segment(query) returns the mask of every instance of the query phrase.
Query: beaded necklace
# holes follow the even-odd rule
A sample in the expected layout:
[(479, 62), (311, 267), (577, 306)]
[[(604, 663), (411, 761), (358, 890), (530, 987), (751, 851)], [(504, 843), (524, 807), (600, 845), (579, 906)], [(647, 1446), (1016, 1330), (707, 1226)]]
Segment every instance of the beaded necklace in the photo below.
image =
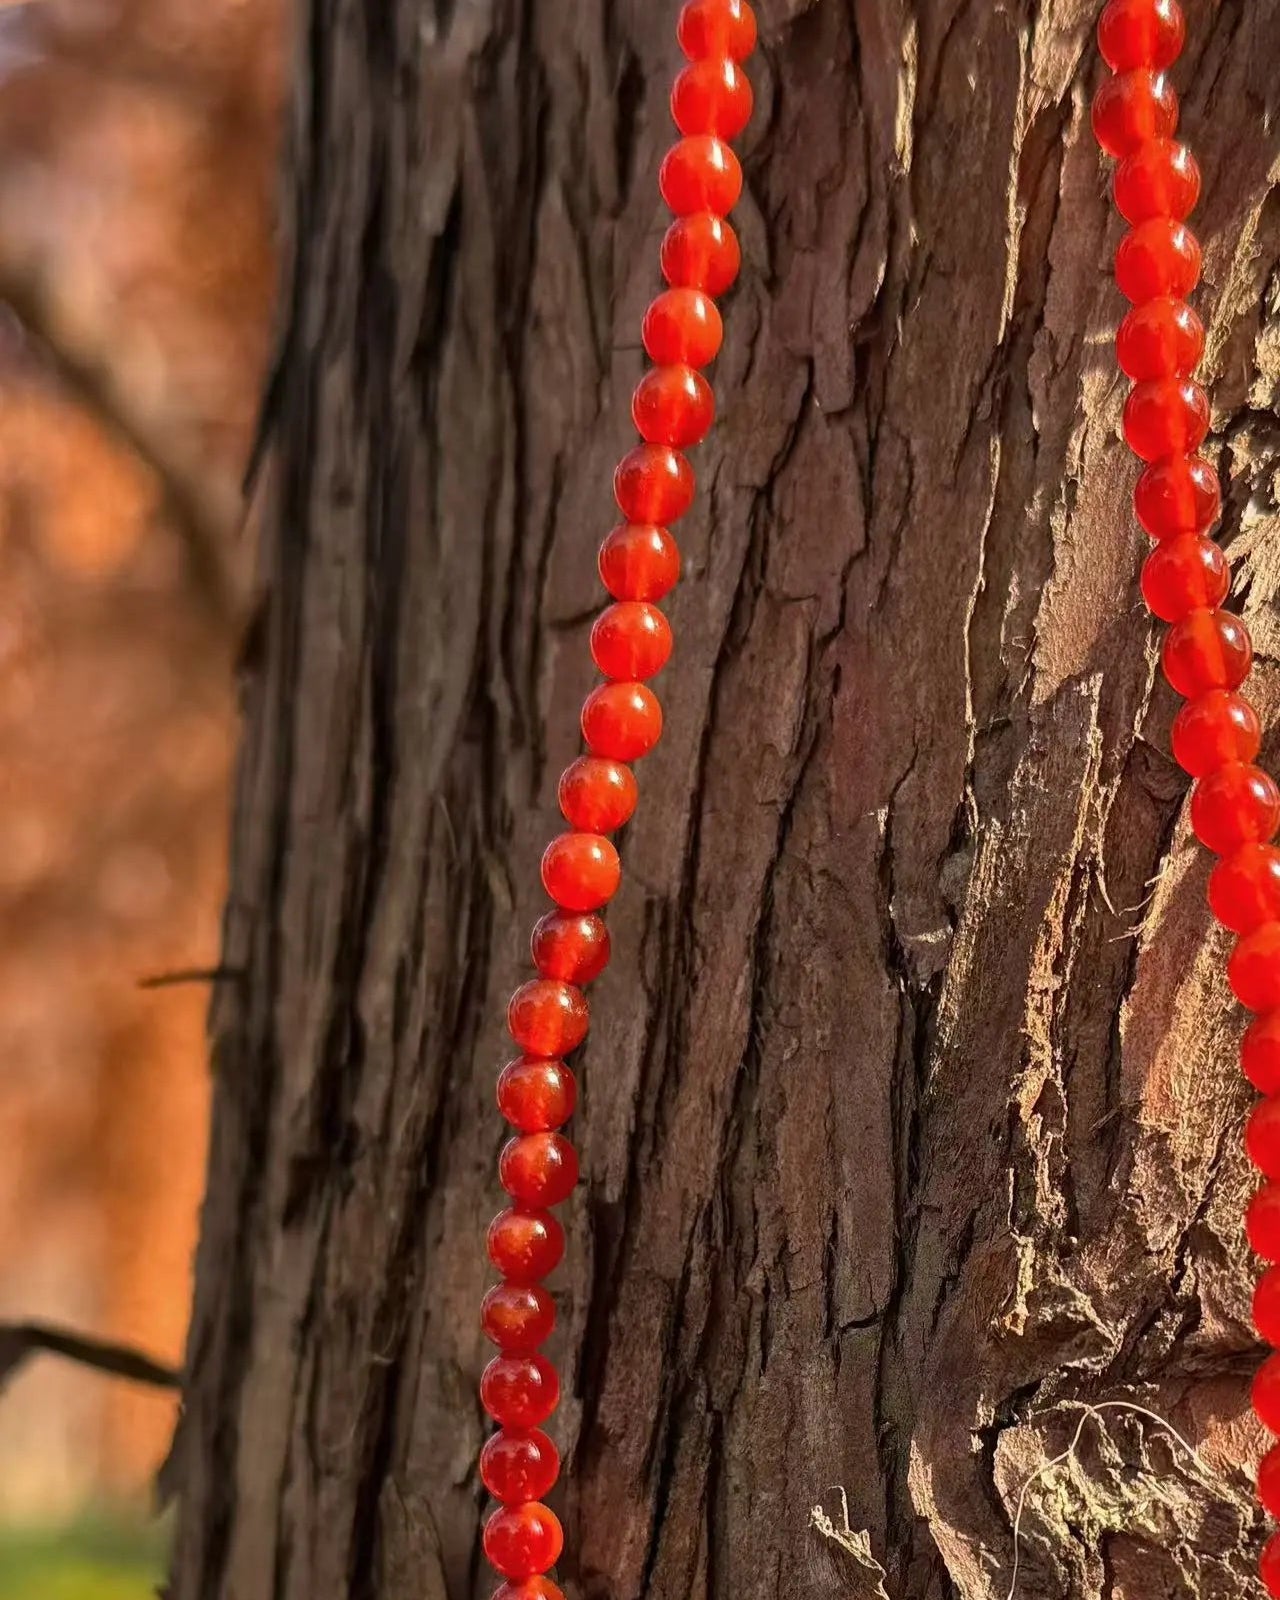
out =
[[(1173, 756), (1194, 779), (1190, 822), (1199, 841), (1221, 858), (1209, 876), (1208, 899), (1217, 921), (1239, 936), (1227, 967), (1233, 993), (1256, 1017), (1244, 1036), (1240, 1059), (1247, 1078), (1264, 1097), (1250, 1114), (1245, 1139), (1248, 1157), (1268, 1180), (1280, 1179), (1280, 851), (1270, 843), (1280, 826), (1280, 787), (1254, 763), (1262, 735), (1257, 713), (1238, 691), (1251, 669), (1252, 643), (1243, 622), (1220, 609), (1230, 578), (1222, 548), (1206, 535), (1221, 510), (1220, 480), (1212, 465), (1196, 453), (1209, 428), (1209, 397), (1191, 377), (1204, 351), (1203, 325), (1185, 299), (1200, 278), (1199, 242), (1184, 224), (1199, 195), (1200, 173), (1188, 146), (1174, 139), (1180, 105), (1165, 73), (1182, 51), (1186, 26), (1176, 0), (1110, 0), (1100, 18), (1097, 42), (1112, 73), (1097, 92), (1091, 112), (1095, 136), (1104, 151), (1119, 160), (1112, 187), (1116, 207), (1130, 226), (1115, 255), (1115, 281), (1132, 306), (1116, 334), (1117, 360), (1134, 385), (1124, 406), (1124, 437), (1146, 465), (1133, 492), (1138, 521), (1157, 544), (1142, 568), (1141, 590), (1150, 612), (1171, 625), (1161, 650), (1164, 675), (1185, 702), (1172, 725)], [(1267, 1262), (1280, 1262), (1280, 1182), (1267, 1181), (1247, 1206), (1245, 1229), (1253, 1249)], [(1258, 1334), (1271, 1346), (1280, 1345), (1280, 1269), (1272, 1265), (1257, 1283), (1252, 1310)], [(1280, 1355), (1272, 1354), (1258, 1370), (1252, 1389), (1253, 1409), (1270, 1433), (1280, 1433)], [(1273, 1447), (1261, 1462), (1257, 1479), (1260, 1501), (1271, 1516), (1280, 1516), (1280, 1446)], [(1261, 1575), (1268, 1594), (1280, 1598), (1280, 1534), (1272, 1534), (1261, 1556)]]
[[(540, 875), (555, 908), (535, 926), (530, 949), (539, 976), (518, 988), (508, 1008), (508, 1029), (523, 1053), (499, 1075), (497, 1104), (516, 1132), (501, 1152), (498, 1174), (512, 1202), (489, 1226), (487, 1254), (504, 1279), (484, 1297), (481, 1326), (499, 1350), (481, 1378), (481, 1402), (499, 1427), (480, 1453), (481, 1481), (501, 1504), (484, 1528), (484, 1552), (505, 1581), (492, 1600), (564, 1600), (546, 1576), (564, 1547), (560, 1522), (541, 1501), (559, 1477), (559, 1452), (541, 1428), (559, 1402), (559, 1376), (539, 1350), (554, 1326), (556, 1308), (541, 1282), (562, 1259), (564, 1232), (549, 1208), (566, 1200), (579, 1176), (575, 1149), (559, 1131), (575, 1109), (576, 1079), (563, 1059), (588, 1032), (585, 986), (607, 966), (611, 945), (600, 911), (620, 885), (619, 855), (607, 836), (631, 819), (638, 797), (631, 763), (653, 750), (662, 731), (661, 707), (647, 684), (671, 655), (671, 628), (656, 604), (678, 580), (680, 557), (667, 527), (690, 508), (695, 478), (682, 450), (704, 438), (715, 414), (712, 393), (701, 372), (721, 347), (722, 323), (713, 300), (736, 279), (741, 255), (727, 216), (741, 193), (742, 170), (727, 143), (750, 119), (753, 92), (739, 65), (753, 50), (757, 28), (747, 0), (689, 0), (679, 17), (678, 40), (690, 64), (677, 77), (670, 104), (681, 137), (662, 163), (658, 186), (676, 218), (662, 242), (661, 267), (669, 286), (645, 312), (642, 343), (654, 364), (633, 392), (632, 415), (642, 442), (619, 463), (613, 489), (624, 518), (599, 549), (599, 573), (613, 600), (591, 629), (591, 656), (606, 681), (588, 695), (580, 721), (588, 750), (561, 775), (558, 800), (570, 829), (547, 846)], [(1239, 937), (1227, 969), (1232, 991), (1256, 1016), (1241, 1044), (1242, 1069), (1262, 1095), (1245, 1133), (1248, 1156), (1268, 1180), (1280, 1180), (1280, 851), (1269, 842), (1280, 827), (1280, 787), (1254, 763), (1262, 736), (1258, 715), (1238, 690), (1251, 669), (1252, 645), (1242, 621), (1220, 609), (1230, 584), (1225, 556), (1208, 534), (1222, 507), (1218, 473), (1197, 451), (1209, 430), (1209, 397), (1191, 376), (1205, 348), (1203, 325), (1185, 299), (1199, 279), (1201, 247), (1184, 223), (1199, 196), (1200, 174), (1189, 148), (1175, 139), (1179, 101), (1164, 73), (1181, 53), (1186, 28), (1176, 0), (1110, 0), (1099, 21), (1099, 48), (1112, 73), (1094, 98), (1092, 122), (1102, 150), (1119, 160), (1112, 193), (1129, 228), (1116, 254), (1115, 280), (1132, 306), (1116, 335), (1117, 360), (1134, 385), (1124, 408), (1124, 435), (1145, 466), (1133, 493), (1137, 519), (1156, 544), (1142, 570), (1142, 594), (1151, 613), (1171, 625), (1161, 652), (1165, 677), (1186, 701), (1172, 727), (1173, 756), (1195, 780), (1191, 804), (1192, 831), (1220, 860), (1210, 876), (1209, 901), (1216, 918)], [(1280, 1181), (1267, 1181), (1247, 1207), (1246, 1232), (1256, 1253), (1280, 1263)], [(1253, 1319), (1263, 1340), (1280, 1346), (1280, 1267), (1271, 1266), (1256, 1286)], [(1261, 1366), (1252, 1388), (1255, 1412), (1270, 1432), (1280, 1434), (1280, 1353)], [(1267, 1512), (1280, 1517), (1280, 1445), (1260, 1465), (1257, 1490)], [(1280, 1533), (1264, 1549), (1260, 1568), (1267, 1592), (1280, 1600)]]
[(483, 1530), (485, 1555), (505, 1579), (493, 1600), (563, 1600), (562, 1591), (545, 1576), (562, 1553), (563, 1533), (556, 1515), (541, 1502), (559, 1477), (559, 1452), (541, 1428), (559, 1401), (556, 1368), (538, 1351), (555, 1324), (555, 1303), (541, 1284), (563, 1255), (564, 1231), (549, 1209), (567, 1199), (579, 1176), (576, 1151), (560, 1132), (576, 1101), (576, 1077), (562, 1059), (586, 1037), (589, 1013), (583, 987), (602, 972), (610, 957), (609, 935), (599, 912), (619, 887), (620, 859), (607, 835), (629, 821), (638, 799), (631, 763), (653, 750), (663, 729), (660, 703), (645, 683), (664, 667), (673, 646), (669, 623), (656, 604), (677, 582), (681, 558), (667, 527), (690, 508), (694, 475), (682, 450), (704, 438), (715, 415), (712, 391), (699, 370), (714, 359), (722, 340), (722, 322), (713, 298), (733, 284), (740, 266), (739, 242), (725, 218), (741, 194), (742, 170), (727, 141), (743, 130), (752, 111), (752, 89), (740, 66), (755, 46), (756, 21), (746, 0), (689, 0), (679, 16), (678, 40), (689, 62), (675, 80), (670, 109), (681, 135), (660, 166), (659, 189), (675, 218), (661, 245), (661, 268), (669, 287), (650, 304), (641, 327), (644, 347), (653, 364), (633, 393), (632, 418), (642, 441), (617, 466), (613, 491), (625, 521), (607, 536), (599, 552), (599, 574), (613, 599), (591, 628), (590, 652), (605, 681), (585, 699), (580, 724), (588, 752), (564, 770), (557, 795), (569, 829), (550, 842), (541, 861), (542, 882), (555, 907), (534, 928), (530, 951), (539, 976), (516, 990), (508, 1009), (508, 1029), (523, 1054), (504, 1068), (497, 1084), (498, 1107), (516, 1131), (501, 1152), (498, 1175), (513, 1204), (494, 1218), (488, 1233), (488, 1257), (504, 1278), (483, 1299), (482, 1328), (500, 1350), (481, 1377), (481, 1403), (500, 1428), (482, 1448), (479, 1474), (500, 1505)]

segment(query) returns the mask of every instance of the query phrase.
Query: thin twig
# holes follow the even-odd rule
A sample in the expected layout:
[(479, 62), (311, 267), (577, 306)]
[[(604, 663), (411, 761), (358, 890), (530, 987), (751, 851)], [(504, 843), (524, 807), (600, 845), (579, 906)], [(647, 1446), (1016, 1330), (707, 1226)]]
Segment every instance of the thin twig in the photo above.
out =
[(41, 1322), (0, 1323), (0, 1390), (26, 1360), (37, 1353), (53, 1354), (104, 1373), (134, 1382), (167, 1389), (179, 1388), (180, 1374), (129, 1346), (80, 1335), (65, 1329)]
[(218, 966), (210, 968), (177, 969), (150, 975), (137, 979), (138, 990), (154, 990), (191, 984), (200, 984), (238, 981), (245, 975), (242, 968)]

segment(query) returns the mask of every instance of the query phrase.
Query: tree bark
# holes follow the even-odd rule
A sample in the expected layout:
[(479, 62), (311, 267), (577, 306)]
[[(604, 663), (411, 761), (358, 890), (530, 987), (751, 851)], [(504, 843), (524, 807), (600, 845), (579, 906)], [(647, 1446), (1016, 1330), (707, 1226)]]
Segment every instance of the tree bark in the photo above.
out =
[[(739, 227), (746, 255), (714, 381), (721, 408), (686, 521), (662, 746), (646, 763), (611, 921), (614, 963), (594, 987), (575, 1136), (584, 1162), (558, 1287), (566, 1594), (573, 1600), (1006, 1599), (1040, 1597), (1210, 1600), (1253, 1593), (1251, 1366), (1237, 1030), (1168, 732), (1172, 705), (1135, 584), (1141, 555), (1110, 333), (1123, 310), (1108, 273), (1119, 231), (1088, 123), (1095, 4), (765, 0)], [(665, 217), (655, 190), (675, 55), (674, 3), (312, 0), (304, 10), (288, 192), (293, 258), (264, 425), (262, 609), (246, 650), (246, 714), (223, 969), (214, 1009), (215, 1115), (182, 1426), (172, 1465), (181, 1497), (174, 1600), (476, 1600), (492, 1587), (479, 1556), (483, 1247), (503, 1129), (492, 1103), (507, 993), (523, 978), (558, 770), (575, 754), (612, 465), (631, 440), (627, 405)], [(1259, 646), (1258, 701), (1275, 726), (1280, 444), (1280, 0), (1190, 0), (1182, 124), (1203, 166), (1204, 315), (1235, 590)]]

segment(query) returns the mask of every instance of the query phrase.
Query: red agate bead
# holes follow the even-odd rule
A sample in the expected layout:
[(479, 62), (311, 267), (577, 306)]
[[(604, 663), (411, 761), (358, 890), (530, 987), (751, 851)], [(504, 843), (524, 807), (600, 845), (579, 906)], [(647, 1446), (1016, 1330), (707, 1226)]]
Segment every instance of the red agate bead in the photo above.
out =
[(748, 79), (731, 57), (709, 56), (693, 62), (679, 73), (674, 84), (670, 102), (672, 117), (681, 133), (687, 135), (714, 135), (722, 139), (732, 139), (747, 126), (753, 107), (753, 93)]
[(609, 962), (610, 942), (607, 928), (602, 918), (593, 914), (553, 911), (543, 916), (535, 927), (531, 939), (531, 950), (535, 966), (543, 977), (556, 978), (580, 987), (594, 980)]
[(1228, 963), (1228, 980), (1233, 993), (1248, 1010), (1262, 1012), (1280, 1009), (1280, 921), (1264, 924), (1238, 940)]
[(697, 368), (707, 365), (719, 351), (723, 336), (723, 323), (719, 312), (709, 295), (694, 288), (671, 288), (657, 296), (646, 310), (642, 325), (642, 342), (651, 359), (660, 366), (679, 365)]
[(1144, 599), (1150, 611), (1162, 620), (1174, 622), (1196, 609), (1216, 607), (1227, 595), (1230, 577), (1226, 559), (1220, 547), (1213, 541), (1200, 535), (1187, 535), (1159, 543), (1147, 558), (1142, 571), (1141, 586)]
[(690, 60), (697, 60), (717, 56), (727, 56), (739, 62), (747, 58), (755, 47), (757, 33), (755, 17), (747, 0), (690, 0), (681, 11), (677, 27), (677, 36), (681, 49)]
[(1265, 1260), (1280, 1261), (1280, 1184), (1266, 1183), (1252, 1196), (1246, 1209), (1245, 1229), (1251, 1248)]
[(638, 795), (638, 785), (630, 768), (617, 761), (594, 756), (577, 758), (562, 774), (558, 788), (558, 798), (562, 812), (573, 828), (586, 832), (601, 834), (611, 832), (625, 824), (634, 813)]
[(656, 601), (664, 597), (677, 584), (680, 573), (680, 559), (678, 547), (666, 529), (651, 525), (620, 524), (607, 535), (599, 550), (598, 567), (603, 585), (613, 597), (620, 600)]
[(561, 1057), (579, 1045), (588, 1031), (589, 1013), (586, 999), (579, 989), (565, 982), (536, 978), (524, 984), (514, 993), (508, 1007), (508, 1030), (517, 1043), (532, 1056)]
[(566, 1600), (563, 1591), (554, 1583), (542, 1576), (534, 1576), (521, 1580), (515, 1580), (503, 1583), (492, 1595), (491, 1600)]
[[(1261, 1093), (1268, 1096), (1280, 1093), (1280, 1011), (1257, 1016), (1245, 1031), (1240, 1050), (1241, 1068), (1251, 1084)], [(1280, 1325), (1280, 1272), (1276, 1277), (1277, 1319)]]
[(681, 453), (668, 446), (645, 443), (636, 447), (623, 458), (615, 472), (614, 487), (615, 497), (623, 514), (630, 522), (665, 524), (676, 520), (688, 510), (694, 494), (694, 477), (689, 463)]
[(1267, 1269), (1260, 1277), (1255, 1287), (1252, 1299), (1252, 1315), (1255, 1328), (1262, 1339), (1273, 1345), (1280, 1345), (1280, 1268), (1273, 1267)]
[(1273, 1433), (1280, 1433), (1280, 1355), (1273, 1354), (1264, 1361), (1255, 1374), (1253, 1382), (1251, 1398), (1254, 1412), (1266, 1428)]
[(559, 1380), (553, 1365), (537, 1353), (522, 1355), (499, 1355), (489, 1362), (482, 1375), (480, 1387), (481, 1401), (487, 1413), (502, 1425), (524, 1429), (536, 1427), (552, 1414), (559, 1400)]
[(1246, 1125), (1245, 1148), (1250, 1162), (1269, 1179), (1280, 1178), (1280, 1099), (1263, 1099), (1256, 1104)]
[(642, 438), (650, 442), (685, 447), (698, 443), (706, 436), (714, 417), (714, 399), (709, 384), (694, 368), (684, 365), (656, 367), (646, 374), (634, 392), (632, 402), (633, 421)]
[(700, 290), (709, 295), (719, 295), (729, 288), (737, 278), (741, 263), (741, 253), (736, 234), (729, 222), (711, 212), (704, 211), (677, 218), (669, 227), (661, 244), (660, 262), (663, 275), (671, 286)]
[(1257, 1473), (1257, 1491), (1259, 1500), (1263, 1506), (1273, 1517), (1280, 1516), (1280, 1445), (1273, 1447), (1263, 1458), (1259, 1465)]
[(578, 1180), (579, 1168), (577, 1153), (572, 1144), (557, 1132), (519, 1134), (507, 1142), (499, 1157), (499, 1177), (503, 1187), (518, 1202), (527, 1206), (543, 1208), (560, 1204), (570, 1195)]
[(522, 1132), (544, 1132), (557, 1129), (570, 1119), (576, 1103), (576, 1079), (570, 1068), (560, 1061), (523, 1057), (509, 1063), (499, 1076), (496, 1093), (499, 1109), (507, 1121)]
[(1113, 183), (1113, 195), (1118, 211), (1133, 226), (1158, 217), (1168, 217), (1181, 221), (1189, 215), (1199, 198), (1201, 179), (1198, 165), (1187, 145), (1171, 139), (1155, 139), (1142, 144), (1118, 166)]
[(1193, 830), (1204, 845), (1218, 855), (1225, 855), (1245, 844), (1267, 841), (1280, 825), (1280, 789), (1269, 775), (1256, 766), (1242, 763), (1233, 763), (1217, 769), (1199, 780), (1192, 795), (1191, 818)]
[(538, 1285), (507, 1281), (489, 1288), (482, 1303), (481, 1326), (486, 1336), (503, 1351), (514, 1353), (531, 1353), (548, 1338), (555, 1325), (555, 1306), (552, 1297)]
[(522, 1579), (545, 1572), (555, 1564), (563, 1550), (563, 1534), (558, 1518), (545, 1506), (535, 1501), (505, 1506), (490, 1518), (484, 1529), (483, 1542), (486, 1557), (495, 1569), (509, 1578)]
[(588, 696), (582, 709), (581, 725), (584, 738), (593, 754), (618, 761), (633, 761), (650, 752), (658, 742), (662, 728), (662, 714), (658, 699), (642, 684), (635, 681), (602, 684)]
[(1094, 96), (1091, 119), (1097, 142), (1107, 154), (1124, 157), (1148, 140), (1171, 137), (1178, 125), (1178, 104), (1176, 94), (1164, 74), (1143, 67), (1119, 73), (1105, 81)]
[(1129, 378), (1139, 381), (1189, 374), (1195, 369), (1203, 353), (1205, 336), (1202, 323), (1192, 308), (1183, 301), (1161, 296), (1134, 307), (1123, 320), (1116, 334), (1117, 361)]
[(500, 1212), (490, 1223), (487, 1236), (487, 1252), (494, 1267), (507, 1278), (520, 1282), (536, 1282), (548, 1276), (562, 1260), (564, 1248), (563, 1228), (550, 1212), (513, 1207)]
[(741, 195), (743, 180), (740, 162), (729, 145), (713, 135), (694, 135), (682, 138), (670, 149), (659, 170), (659, 187), (663, 198), (672, 211), (679, 216), (704, 211), (723, 216), (732, 211)]
[(1230, 763), (1252, 761), (1258, 752), (1261, 740), (1261, 723), (1251, 704), (1238, 693), (1215, 689), (1189, 700), (1179, 712), (1172, 726), (1171, 742), (1175, 759), (1191, 776), (1198, 777)]
[(1176, 0), (1110, 0), (1101, 15), (1098, 25), (1098, 40), (1100, 52), (1113, 71), (1119, 72), (1138, 67), (1166, 68), (1174, 62), (1181, 52), (1185, 37), (1185, 21)]
[(582, 832), (567, 832), (552, 840), (544, 852), (541, 865), (542, 881), (547, 893), (558, 906), (570, 911), (593, 911), (606, 903), (616, 892), (620, 882), (621, 870), (617, 852), (611, 841), (599, 834)]
[(672, 633), (665, 615), (655, 607), (643, 602), (619, 602), (607, 608), (598, 618), (591, 631), (590, 646), (594, 662), (604, 676), (616, 680), (644, 680), (653, 676), (665, 666), (672, 649)]
[(1280, 920), (1280, 851), (1270, 844), (1253, 842), (1245, 844), (1217, 864), (1209, 877), (1208, 898), (1211, 909), (1220, 923), (1237, 934), (1246, 934), (1266, 922)]
[(1221, 496), (1218, 475), (1210, 463), (1202, 458), (1176, 456), (1152, 464), (1141, 474), (1134, 492), (1134, 506), (1139, 522), (1152, 538), (1159, 540), (1188, 532), (1204, 532), (1217, 518), (1221, 509)]
[(1236, 689), (1248, 674), (1252, 657), (1252, 648), (1247, 631), (1238, 619), (1218, 609), (1205, 609), (1192, 612), (1172, 626), (1165, 640), (1162, 655), (1162, 665), (1168, 681), (1177, 692), (1189, 698), (1214, 689)]
[(1280, 1600), (1280, 1532), (1272, 1534), (1264, 1546), (1260, 1559), (1259, 1573), (1268, 1595), (1274, 1600)]
[(1208, 397), (1203, 388), (1184, 376), (1146, 381), (1135, 385), (1125, 405), (1123, 423), (1125, 436), (1132, 450), (1142, 459), (1149, 462), (1164, 456), (1186, 453), (1197, 448), (1207, 434), (1210, 420)]
[(1197, 285), (1201, 267), (1201, 249), (1193, 233), (1180, 222), (1168, 217), (1155, 217), (1131, 229), (1120, 242), (1115, 259), (1115, 275), (1118, 287), (1131, 302), (1138, 303), (1160, 296), (1183, 298)]
[(480, 1457), (480, 1472), (482, 1481), (493, 1497), (505, 1503), (517, 1504), (540, 1499), (551, 1490), (558, 1478), (560, 1462), (559, 1452), (550, 1438), (539, 1429), (515, 1430), (504, 1429), (493, 1434), (483, 1447)]

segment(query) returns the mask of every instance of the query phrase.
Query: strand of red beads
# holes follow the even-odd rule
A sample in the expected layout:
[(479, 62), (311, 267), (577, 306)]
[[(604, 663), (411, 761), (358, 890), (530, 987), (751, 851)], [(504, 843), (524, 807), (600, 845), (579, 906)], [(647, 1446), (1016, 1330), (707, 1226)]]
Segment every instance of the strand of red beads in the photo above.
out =
[[(1124, 409), (1124, 437), (1146, 465), (1133, 494), (1137, 518), (1156, 545), (1142, 568), (1142, 591), (1149, 610), (1171, 625), (1163, 644), (1162, 670), (1185, 702), (1172, 725), (1172, 753), (1193, 779), (1191, 825), (1200, 842), (1221, 858), (1212, 871), (1207, 894), (1213, 914), (1238, 937), (1227, 969), (1232, 991), (1256, 1015), (1243, 1038), (1242, 1070), (1262, 1096), (1248, 1119), (1245, 1148), (1267, 1181), (1248, 1206), (1245, 1229), (1254, 1251), (1269, 1263), (1280, 1262), (1280, 1159), (1280, 852), (1271, 842), (1280, 827), (1280, 787), (1254, 763), (1260, 744), (1259, 716), (1239, 690), (1250, 670), (1253, 649), (1244, 623), (1220, 608), (1230, 584), (1221, 546), (1207, 536), (1221, 509), (1220, 483), (1214, 467), (1197, 453), (1210, 425), (1208, 395), (1191, 377), (1204, 350), (1204, 327), (1185, 299), (1200, 278), (1201, 246), (1184, 223), (1199, 195), (1200, 172), (1188, 147), (1175, 139), (1179, 102), (1165, 74), (1182, 51), (1185, 26), (1176, 0), (1109, 0), (1098, 25), (1099, 48), (1112, 72), (1093, 99), (1092, 120), (1098, 143), (1120, 162), (1114, 177), (1114, 204), (1130, 226), (1116, 251), (1115, 280), (1132, 307), (1115, 336), (1119, 366), (1135, 382)], [(1271, 1346), (1280, 1345), (1280, 1267), (1269, 1266), (1256, 1288), (1253, 1310), (1258, 1333)], [(1252, 1393), (1255, 1412), (1269, 1432), (1280, 1435), (1280, 1355), (1271, 1354), (1256, 1375)], [(1260, 1465), (1257, 1490), (1266, 1512), (1280, 1518), (1280, 1446), (1274, 1446)], [(1280, 1534), (1273, 1534), (1262, 1553), (1261, 1574), (1269, 1595), (1280, 1597)]]
[(652, 365), (633, 392), (632, 415), (642, 441), (621, 460), (613, 486), (624, 521), (606, 536), (599, 553), (599, 573), (612, 599), (591, 630), (591, 654), (605, 680), (585, 699), (580, 724), (588, 752), (563, 771), (558, 798), (569, 829), (550, 842), (541, 861), (542, 882), (555, 907), (536, 924), (530, 945), (538, 976), (517, 989), (508, 1008), (508, 1029), (523, 1054), (504, 1068), (497, 1084), (498, 1105), (515, 1132), (500, 1154), (500, 1180), (512, 1203), (489, 1225), (487, 1254), (504, 1279), (484, 1296), (481, 1327), (499, 1350), (480, 1380), (481, 1403), (500, 1428), (483, 1447), (479, 1474), (500, 1505), (483, 1531), (486, 1556), (504, 1579), (493, 1600), (563, 1600), (562, 1590), (545, 1577), (563, 1550), (562, 1526), (542, 1501), (560, 1473), (557, 1449), (541, 1428), (559, 1402), (559, 1376), (539, 1350), (555, 1323), (554, 1301), (541, 1283), (561, 1260), (565, 1236), (550, 1208), (567, 1199), (579, 1176), (576, 1150), (560, 1132), (576, 1105), (576, 1081), (564, 1059), (588, 1032), (588, 1005), (582, 988), (602, 972), (610, 957), (609, 935), (599, 912), (619, 887), (620, 859), (608, 836), (629, 821), (638, 799), (631, 763), (653, 750), (663, 728), (660, 704), (646, 684), (669, 659), (673, 635), (658, 602), (677, 582), (681, 558), (667, 527), (688, 510), (694, 493), (694, 474), (682, 450), (704, 438), (715, 415), (712, 392), (701, 371), (719, 352), (723, 324), (713, 299), (733, 284), (740, 266), (739, 242), (725, 219), (742, 192), (741, 167), (727, 142), (746, 127), (753, 93), (740, 65), (755, 47), (756, 23), (746, 0), (689, 0), (680, 14), (677, 37), (689, 63), (676, 77), (670, 107), (681, 136), (662, 162), (658, 186), (675, 217), (661, 245), (661, 267), (669, 287), (650, 304), (641, 334)]

